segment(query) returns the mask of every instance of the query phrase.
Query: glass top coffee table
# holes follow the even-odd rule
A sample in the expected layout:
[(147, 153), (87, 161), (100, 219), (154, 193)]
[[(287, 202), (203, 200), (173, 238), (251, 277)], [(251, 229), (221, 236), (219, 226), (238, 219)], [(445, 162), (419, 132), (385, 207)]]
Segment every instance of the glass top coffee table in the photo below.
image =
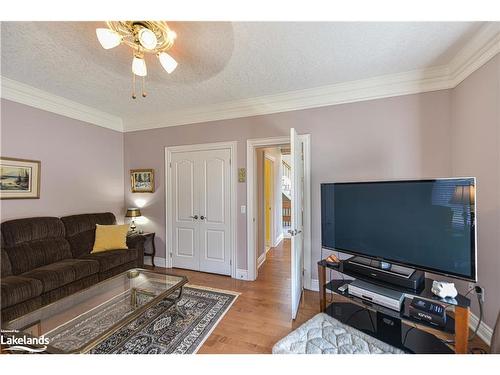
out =
[(61, 299), (3, 325), (2, 330), (16, 330), (20, 333), (38, 337), (43, 336), (49, 339), (49, 344), (45, 352), (62, 353), (83, 353), (87, 352), (152, 306), (164, 299), (169, 298), (175, 306), (177, 313), (184, 315), (177, 305), (182, 296), (183, 287), (188, 281), (186, 277), (155, 273), (142, 269), (132, 269), (127, 271), (67, 297)]

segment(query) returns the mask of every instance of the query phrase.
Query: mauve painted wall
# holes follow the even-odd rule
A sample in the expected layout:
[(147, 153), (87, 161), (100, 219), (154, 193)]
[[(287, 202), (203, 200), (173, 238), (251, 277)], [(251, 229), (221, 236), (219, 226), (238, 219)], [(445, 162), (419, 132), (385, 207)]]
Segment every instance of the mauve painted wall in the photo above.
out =
[(123, 134), (118, 132), (6, 100), (1, 99), (1, 155), (7, 157), (41, 160), (41, 186), (40, 199), (0, 200), (1, 221), (17, 218), (37, 216), (61, 216), (69, 214), (110, 211), (117, 215), (118, 220), (122, 220), (124, 200), (123, 187), (124, 182), (123, 165)]
[[(452, 168), (454, 176), (473, 176), (477, 178), (478, 271), (478, 283), (485, 288), (485, 321), (489, 326), (493, 327), (500, 308), (500, 154), (500, 56), (498, 55), (475, 72), (453, 90), (451, 103), (453, 128), (452, 137)], [(473, 311), (478, 317), (478, 309), (477, 302), (473, 300)], [(467, 290), (467, 283), (459, 282), (463, 291)]]
[[(238, 140), (238, 168), (246, 167), (246, 139), (288, 135), (292, 126), (300, 133), (311, 133), (312, 244), (312, 276), (316, 279), (315, 261), (320, 258), (320, 203), (319, 188), (320, 182), (381, 179), (434, 177), (448, 176), (451, 171), (450, 90), (434, 92), (274, 114), (126, 133), (124, 141), (125, 171), (135, 168), (154, 168), (156, 173), (156, 192), (152, 194), (132, 194), (127, 183), (125, 190), (126, 205), (135, 205), (138, 198), (146, 201), (143, 213), (150, 220), (143, 228), (157, 232), (157, 255), (165, 258), (165, 233), (164, 148), (169, 146)], [(238, 214), (237, 229), (237, 267), (247, 269), (246, 248), (246, 215)], [(237, 206), (246, 205), (246, 184), (238, 183), (237, 194)]]

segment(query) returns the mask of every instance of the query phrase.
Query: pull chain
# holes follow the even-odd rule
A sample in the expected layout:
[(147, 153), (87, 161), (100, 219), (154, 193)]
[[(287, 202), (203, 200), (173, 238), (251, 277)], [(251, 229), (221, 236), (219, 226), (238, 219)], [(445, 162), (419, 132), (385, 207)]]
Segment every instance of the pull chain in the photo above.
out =
[(145, 78), (143, 75), (142, 80), (142, 97), (145, 98), (146, 98), (147, 94), (145, 90)]
[(133, 76), (132, 83), (132, 99), (136, 99), (136, 95), (135, 91), (136, 85), (136, 80), (135, 75), (136, 74), (132, 73), (132, 78)]

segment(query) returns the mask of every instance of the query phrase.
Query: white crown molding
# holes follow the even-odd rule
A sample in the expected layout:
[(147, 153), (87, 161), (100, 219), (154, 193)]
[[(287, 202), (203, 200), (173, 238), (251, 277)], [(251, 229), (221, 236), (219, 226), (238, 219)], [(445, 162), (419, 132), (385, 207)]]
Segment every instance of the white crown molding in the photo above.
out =
[(160, 118), (144, 123), (124, 122), (124, 128), (126, 132), (213, 121), (269, 114), (314, 108), (403, 95), (439, 90), (450, 88), (449, 76), (447, 67), (437, 67), (428, 69), (400, 73), (312, 88), (234, 101), (177, 111), (169, 112)]
[(434, 91), (454, 88), (466, 78), (500, 52), (500, 22), (489, 22), (479, 30), (476, 34), (457, 54), (448, 65), (382, 76), (307, 89), (234, 101), (230, 101), (211, 105), (170, 112), (154, 117), (149, 117), (147, 122), (137, 122), (121, 118), (69, 100), (4, 77), (0, 77), (2, 81), (1, 97), (7, 99), (41, 109), (115, 130), (128, 132), (246, 117), (322, 107)]
[(68, 117), (117, 131), (123, 132), (123, 122), (121, 118), (98, 110), (93, 108), (64, 98), (5, 77), (0, 76), (1, 84), (0, 96), (5, 99)]
[(466, 78), (500, 52), (500, 22), (490, 22), (481, 28), (476, 34), (457, 54), (448, 65), (413, 71), (387, 75), (314, 88), (223, 103), (171, 112), (146, 123), (130, 122), (124, 122), (124, 128), (126, 132), (230, 119), (313, 108), (420, 93), (454, 88)]
[(453, 87), (455, 87), (471, 74), (482, 66), (500, 52), (500, 22), (492, 22), (484, 26), (457, 54), (449, 64), (450, 74), (450, 79)]

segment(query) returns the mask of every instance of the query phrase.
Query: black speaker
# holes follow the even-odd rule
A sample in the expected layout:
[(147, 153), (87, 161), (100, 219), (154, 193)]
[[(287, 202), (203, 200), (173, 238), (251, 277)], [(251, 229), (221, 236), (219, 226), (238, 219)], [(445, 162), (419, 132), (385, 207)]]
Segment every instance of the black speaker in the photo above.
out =
[[(425, 272), (417, 270), (412, 270), (411, 274), (404, 275), (386, 268), (383, 269), (378, 267), (367, 264), (363, 262), (366, 258), (354, 257), (342, 262), (342, 270), (347, 274), (353, 274), (354, 277), (359, 277), (370, 280), (383, 282), (392, 284), (396, 286), (401, 287), (415, 291), (421, 290), (425, 282)], [(407, 270), (405, 267), (398, 267), (403, 268)]]

